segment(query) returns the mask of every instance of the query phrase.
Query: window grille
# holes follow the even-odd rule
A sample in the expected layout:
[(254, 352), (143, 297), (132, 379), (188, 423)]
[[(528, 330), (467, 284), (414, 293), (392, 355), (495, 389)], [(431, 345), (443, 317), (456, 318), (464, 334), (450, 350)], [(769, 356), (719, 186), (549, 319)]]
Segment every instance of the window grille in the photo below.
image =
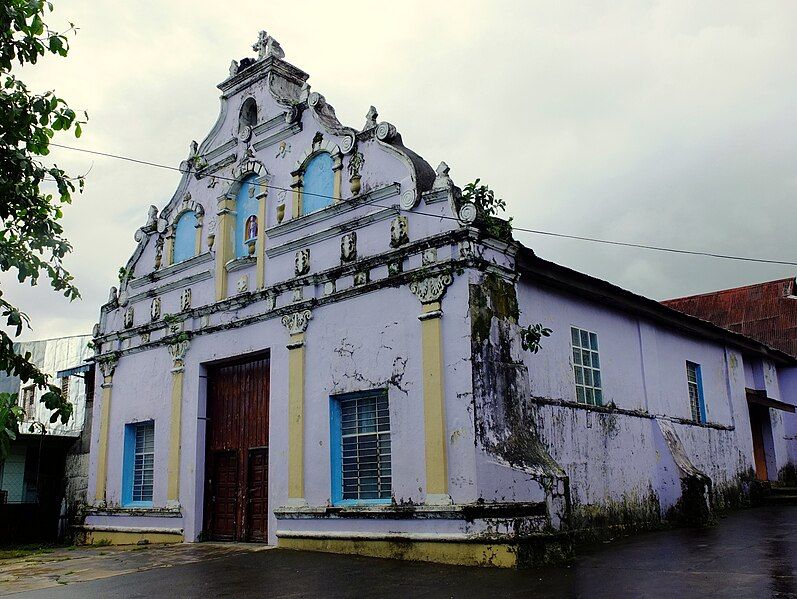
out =
[(132, 488), (132, 501), (137, 502), (151, 502), (153, 498), (154, 454), (154, 423), (149, 422), (135, 426), (135, 446)]
[(61, 378), (61, 391), (64, 398), (69, 399), (70, 380), (68, 376), (66, 376)]
[(688, 392), (692, 418), (696, 422), (706, 422), (704, 400), (702, 390), (702, 379), (699, 364), (686, 361), (686, 365)]
[(392, 479), (390, 426), (388, 399), (384, 390), (374, 393), (344, 397), (333, 400), (338, 404), (340, 422), (339, 430), (335, 431), (339, 436), (340, 442), (335, 450), (340, 452), (338, 459), (333, 459), (333, 463), (339, 463), (339, 480), (340, 488), (336, 494), (342, 501), (369, 501), (390, 500)]
[(602, 405), (602, 383), (600, 369), (600, 361), (598, 351), (598, 341), (597, 334), (571, 326), (571, 341), (576, 392), (576, 402), (591, 405)]

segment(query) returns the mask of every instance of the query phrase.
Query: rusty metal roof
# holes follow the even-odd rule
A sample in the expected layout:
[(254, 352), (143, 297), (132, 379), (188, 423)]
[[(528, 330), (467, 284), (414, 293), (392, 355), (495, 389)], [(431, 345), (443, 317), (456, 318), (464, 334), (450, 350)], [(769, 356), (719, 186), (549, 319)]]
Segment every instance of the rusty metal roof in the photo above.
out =
[(792, 277), (708, 293), (662, 301), (664, 305), (750, 337), (770, 346), (797, 357), (797, 297), (795, 297), (795, 278)]

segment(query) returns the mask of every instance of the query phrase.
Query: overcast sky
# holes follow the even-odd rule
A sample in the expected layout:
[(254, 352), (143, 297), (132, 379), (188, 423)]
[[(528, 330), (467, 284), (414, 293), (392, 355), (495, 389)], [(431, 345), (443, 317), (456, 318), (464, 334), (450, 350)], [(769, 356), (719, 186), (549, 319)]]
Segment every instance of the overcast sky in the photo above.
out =
[[(186, 157), (191, 139), (202, 140), (215, 122), (219, 106), (217, 84), (226, 77), (230, 60), (250, 55), (258, 30), (265, 29), (282, 44), (288, 61), (308, 72), (313, 89), (324, 94), (343, 123), (360, 129), (371, 104), (402, 133), (405, 143), (435, 166), (444, 159), (460, 187), (479, 176), (507, 201), (508, 212), (517, 226), (616, 240), (797, 261), (792, 230), (797, 219), (797, 5), (793, 2), (537, 2), (463, 1), (319, 2), (163, 1), (109, 2), (62, 0), (49, 22), (59, 29), (69, 19), (80, 28), (67, 59), (52, 57), (24, 74), (34, 90), (54, 89), (76, 109), (88, 109), (90, 120), (80, 141), (61, 134), (56, 141), (176, 166)], [(26, 339), (90, 332), (118, 272), (134, 250), (133, 232), (145, 222), (149, 204), (164, 207), (179, 181), (177, 173), (62, 150), (52, 153), (57, 163), (74, 173), (89, 171), (85, 193), (68, 208), (63, 223), (75, 249), (67, 264), (76, 278), (84, 299), (70, 304), (44, 286), (22, 289), (5, 275), (2, 289), (31, 315), (34, 327)], [(518, 233), (518, 238), (542, 256), (658, 300), (794, 275), (796, 268), (686, 257)]]

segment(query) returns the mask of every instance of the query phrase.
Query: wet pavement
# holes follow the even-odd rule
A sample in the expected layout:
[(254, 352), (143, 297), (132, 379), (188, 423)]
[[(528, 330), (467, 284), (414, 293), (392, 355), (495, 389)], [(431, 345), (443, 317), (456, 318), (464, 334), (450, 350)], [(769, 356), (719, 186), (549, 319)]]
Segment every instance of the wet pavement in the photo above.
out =
[[(0, 563), (0, 594), (15, 593), (12, 597), (145, 598), (167, 596), (171, 599), (186, 597), (535, 597), (715, 597), (797, 597), (797, 506), (760, 507), (734, 513), (712, 528), (701, 530), (680, 529), (642, 534), (581, 551), (579, 558), (570, 566), (520, 571), (458, 567), (328, 554), (286, 551), (252, 546), (195, 544), (112, 553), (72, 560), (93, 559), (95, 579), (81, 582), (76, 567), (71, 575), (31, 591), (4, 582), (9, 567), (23, 575), (20, 565)], [(97, 575), (97, 559), (113, 555), (115, 571), (109, 564), (104, 577)], [(33, 569), (47, 567), (40, 563), (29, 566)]]

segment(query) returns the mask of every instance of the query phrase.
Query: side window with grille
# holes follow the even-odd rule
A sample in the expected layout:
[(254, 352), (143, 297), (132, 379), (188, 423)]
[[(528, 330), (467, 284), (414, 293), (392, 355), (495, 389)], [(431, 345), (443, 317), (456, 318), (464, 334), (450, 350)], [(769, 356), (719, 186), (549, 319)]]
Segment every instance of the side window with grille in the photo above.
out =
[(332, 498), (333, 504), (362, 503), (387, 503), (391, 502), (392, 474), (389, 404), (386, 390), (376, 390), (365, 392), (335, 396), (330, 399), (331, 425), (330, 430), (331, 436)]
[(154, 475), (154, 421), (132, 423), (125, 426), (122, 502), (124, 506), (151, 506), (153, 501)]

